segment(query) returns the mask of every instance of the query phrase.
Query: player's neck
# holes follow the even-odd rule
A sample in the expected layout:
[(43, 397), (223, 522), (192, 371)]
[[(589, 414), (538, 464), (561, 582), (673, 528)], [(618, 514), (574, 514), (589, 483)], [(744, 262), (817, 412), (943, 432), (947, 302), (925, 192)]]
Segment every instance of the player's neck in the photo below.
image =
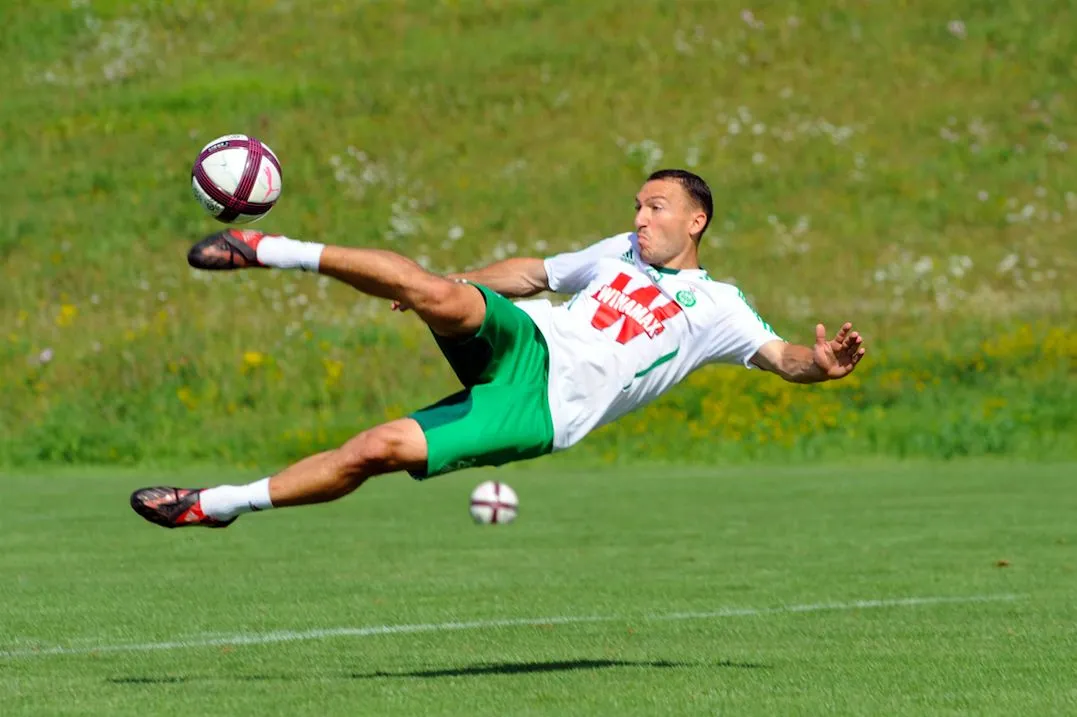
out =
[(692, 243), (679, 255), (661, 265), (653, 265), (657, 268), (672, 270), (697, 270), (701, 268), (699, 263), (696, 243)]

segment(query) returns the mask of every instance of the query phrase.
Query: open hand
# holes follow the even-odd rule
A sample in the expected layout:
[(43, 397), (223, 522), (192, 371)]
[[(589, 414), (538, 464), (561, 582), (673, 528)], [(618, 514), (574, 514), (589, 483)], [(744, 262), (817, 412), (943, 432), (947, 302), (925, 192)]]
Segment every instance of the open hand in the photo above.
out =
[(852, 330), (852, 323), (846, 322), (842, 326), (833, 340), (827, 340), (825, 327), (822, 323), (816, 325), (816, 340), (813, 350), (813, 358), (815, 363), (828, 379), (840, 379), (852, 372), (866, 351), (862, 338), (857, 332)]

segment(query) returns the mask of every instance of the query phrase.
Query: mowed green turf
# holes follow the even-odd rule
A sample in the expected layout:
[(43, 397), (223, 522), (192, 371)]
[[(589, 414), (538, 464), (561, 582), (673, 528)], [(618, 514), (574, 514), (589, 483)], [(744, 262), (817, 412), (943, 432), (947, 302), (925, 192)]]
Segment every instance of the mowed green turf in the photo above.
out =
[[(688, 469), (657, 466), (599, 472), (569, 471), (554, 458), (519, 470), (462, 473), (419, 485), (400, 475), (374, 481), (349, 499), (332, 505), (247, 516), (226, 531), (166, 531), (142, 522), (127, 506), (128, 491), (145, 483), (244, 480), (251, 476), (72, 473), (5, 477), (0, 554), (0, 688), (4, 714), (342, 714), (813, 714), (1059, 714), (1077, 711), (1073, 674), (1076, 623), (1073, 465), (885, 463), (802, 468)], [(512, 526), (475, 527), (466, 513), (467, 493), (481, 478), (508, 480), (521, 494), (522, 517)], [(407, 630), (333, 635), (343, 629), (403, 625)], [(306, 640), (284, 640), (281, 631), (306, 634)], [(509, 619), (531, 624), (483, 625)]]

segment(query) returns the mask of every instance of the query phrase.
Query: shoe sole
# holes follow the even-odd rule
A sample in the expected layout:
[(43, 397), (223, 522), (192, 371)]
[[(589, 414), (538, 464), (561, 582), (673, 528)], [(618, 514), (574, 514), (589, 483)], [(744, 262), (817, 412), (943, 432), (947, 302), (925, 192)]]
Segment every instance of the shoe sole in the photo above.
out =
[(159, 513), (156, 509), (146, 506), (138, 497), (141, 491), (135, 491), (130, 498), (130, 505), (135, 512), (148, 521), (162, 527), (172, 529), (179, 526), (172, 523), (164, 516)]
[[(243, 242), (231, 236), (230, 231), (226, 230), (209, 236), (200, 241), (191, 248), (187, 257), (188, 262), (191, 267), (204, 270), (229, 270), (259, 266), (256, 251)], [(244, 263), (236, 264), (236, 254), (242, 257)]]
[(200, 527), (216, 529), (226, 528), (238, 518), (233, 517), (229, 521), (176, 523), (155, 508), (145, 505), (138, 496), (146, 489), (140, 489), (133, 492), (130, 497), (130, 505), (135, 512), (149, 522), (165, 528), (172, 529), (187, 527)]

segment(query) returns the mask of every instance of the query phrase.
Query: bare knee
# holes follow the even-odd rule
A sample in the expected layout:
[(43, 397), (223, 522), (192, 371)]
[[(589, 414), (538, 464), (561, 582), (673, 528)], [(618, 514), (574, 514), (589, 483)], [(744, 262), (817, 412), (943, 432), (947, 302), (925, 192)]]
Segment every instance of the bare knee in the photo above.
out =
[(360, 482), (370, 477), (396, 471), (423, 467), (425, 463), (425, 439), (417, 424), (409, 419), (385, 424), (360, 433), (336, 450), (338, 471), (350, 480)]
[(392, 437), (375, 429), (364, 432), (353, 438), (336, 450), (339, 473), (351, 478), (361, 480), (371, 476), (391, 471), (394, 460), (394, 444)]
[(438, 277), (434, 277), (417, 289), (410, 305), (436, 334), (448, 336), (471, 334), (477, 331), (481, 325), (485, 314), (485, 300), (481, 292), (474, 286)]

